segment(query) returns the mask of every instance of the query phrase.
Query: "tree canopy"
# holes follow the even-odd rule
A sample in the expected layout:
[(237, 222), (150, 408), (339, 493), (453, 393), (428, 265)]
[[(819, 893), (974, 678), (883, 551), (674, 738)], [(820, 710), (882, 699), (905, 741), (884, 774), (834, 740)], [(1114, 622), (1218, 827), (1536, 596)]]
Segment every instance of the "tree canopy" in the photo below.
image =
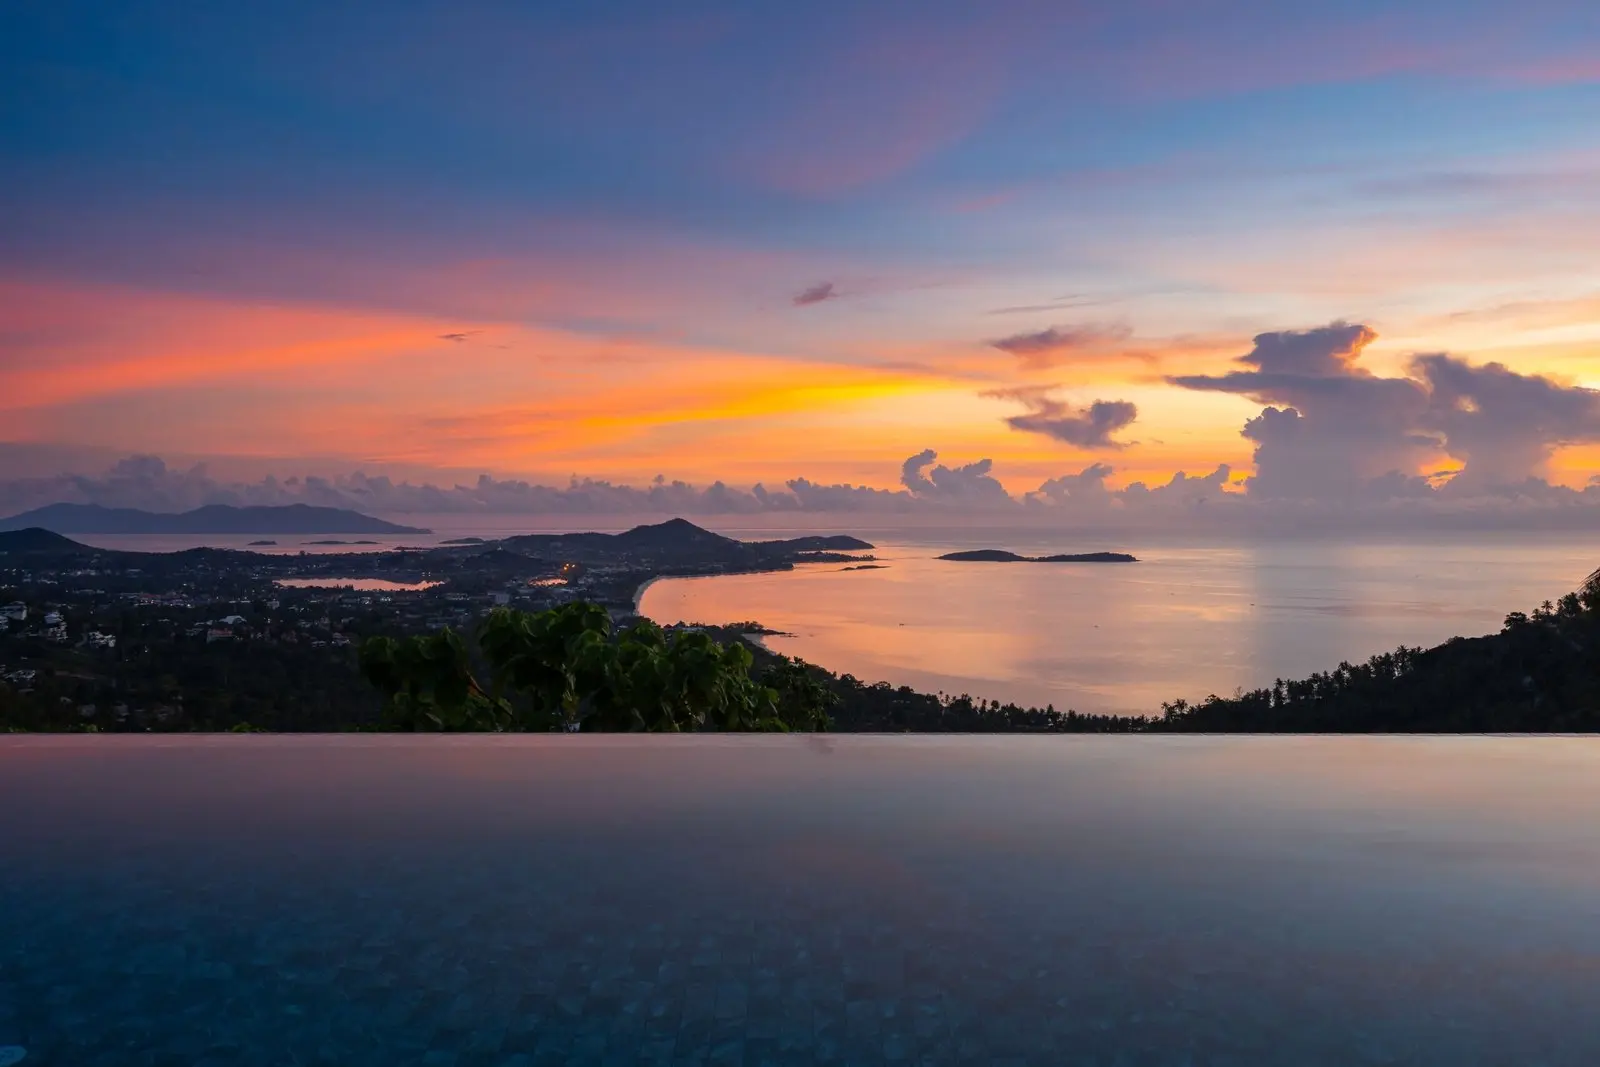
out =
[(577, 602), (536, 614), (498, 607), (482, 622), (471, 643), (449, 628), (424, 636), (369, 638), (359, 649), (360, 672), (385, 698), (385, 727), (399, 730), (580, 731), (779, 731), (827, 729), (833, 697), (803, 663), (781, 657), (758, 676), (752, 676), (752, 653), (740, 643), (723, 644), (697, 630), (666, 630), (644, 619), (616, 633), (607, 611), (593, 604)]

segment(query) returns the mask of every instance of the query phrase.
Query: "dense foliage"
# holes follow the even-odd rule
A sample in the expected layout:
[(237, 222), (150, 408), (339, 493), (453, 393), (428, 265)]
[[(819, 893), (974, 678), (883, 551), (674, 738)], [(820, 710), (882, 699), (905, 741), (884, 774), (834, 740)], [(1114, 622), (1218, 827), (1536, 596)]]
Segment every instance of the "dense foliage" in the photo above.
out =
[[(385, 697), (385, 727), (400, 730), (553, 730), (673, 732), (699, 730), (826, 730), (832, 697), (800, 663), (784, 660), (751, 677), (752, 653), (741, 643), (722, 644), (701, 630), (668, 631), (642, 620), (615, 634), (605, 609), (580, 602), (533, 614), (499, 607), (479, 626), (474, 649), (450, 628), (427, 636), (369, 638), (359, 650), (360, 671)], [(474, 661), (487, 665), (489, 684), (479, 682)]]
[(1499, 634), (1476, 638), (1456, 638), (1432, 649), (1402, 648), (1358, 664), (1342, 663), (1331, 671), (1226, 698), (1212, 696), (1197, 705), (1180, 700), (1163, 706), (1164, 716), (1152, 725), (1157, 730), (1236, 732), (1584, 732), (1600, 730), (1600, 582), (1592, 577), (1581, 590), (1529, 613), (1512, 613)]

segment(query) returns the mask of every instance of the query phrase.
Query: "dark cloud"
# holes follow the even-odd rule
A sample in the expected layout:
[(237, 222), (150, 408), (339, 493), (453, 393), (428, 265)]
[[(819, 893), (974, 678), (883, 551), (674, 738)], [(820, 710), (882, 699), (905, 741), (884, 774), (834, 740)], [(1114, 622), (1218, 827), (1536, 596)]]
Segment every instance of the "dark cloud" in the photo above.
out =
[(792, 298), (793, 306), (802, 307), (818, 304), (836, 298), (840, 295), (837, 291), (833, 282), (828, 281), (813, 285), (803, 290)]
[(1076, 409), (1067, 403), (1049, 396), (1047, 391), (1035, 389), (993, 390), (983, 395), (1022, 402), (1032, 409), (1026, 414), (1007, 417), (1005, 422), (1015, 430), (1041, 434), (1084, 449), (1118, 449), (1127, 447), (1127, 442), (1114, 441), (1111, 436), (1132, 424), (1137, 418), (1137, 407), (1132, 402), (1096, 400), (1085, 409)]
[(1127, 340), (1132, 332), (1127, 326), (1086, 324), (1068, 327), (1051, 327), (1040, 331), (1020, 333), (989, 342), (991, 347), (1018, 357), (1024, 364), (1035, 367), (1049, 367), (1064, 361), (1075, 354), (1100, 350)]
[(470, 337), (482, 332), (478, 330), (472, 330), (470, 331), (451, 332), (438, 335), (438, 339), (459, 343), (467, 341)]

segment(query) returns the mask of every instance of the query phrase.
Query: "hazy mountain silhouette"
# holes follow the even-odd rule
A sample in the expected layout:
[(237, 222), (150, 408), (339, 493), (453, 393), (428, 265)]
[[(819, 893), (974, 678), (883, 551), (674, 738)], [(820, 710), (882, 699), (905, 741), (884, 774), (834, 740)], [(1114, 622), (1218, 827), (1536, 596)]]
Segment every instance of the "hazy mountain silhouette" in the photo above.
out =
[(161, 513), (128, 508), (108, 508), (98, 505), (57, 503), (0, 520), (0, 530), (18, 530), (35, 527), (67, 534), (180, 534), (203, 535), (249, 534), (363, 534), (388, 533), (423, 534), (431, 531), (388, 522), (347, 509), (303, 505), (237, 507), (226, 505), (209, 505), (181, 513)]

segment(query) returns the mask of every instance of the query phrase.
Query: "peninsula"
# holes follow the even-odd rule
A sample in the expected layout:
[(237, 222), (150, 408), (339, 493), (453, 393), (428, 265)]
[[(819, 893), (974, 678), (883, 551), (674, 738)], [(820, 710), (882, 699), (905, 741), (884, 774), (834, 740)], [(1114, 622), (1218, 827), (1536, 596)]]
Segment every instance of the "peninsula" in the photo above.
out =
[(993, 549), (979, 549), (945, 554), (936, 558), (941, 560), (961, 562), (997, 562), (1004, 563), (1019, 562), (1042, 563), (1130, 563), (1139, 561), (1131, 554), (1112, 552), (1099, 552), (1076, 554), (1062, 554), (1034, 557), (1025, 556), (1005, 550)]

